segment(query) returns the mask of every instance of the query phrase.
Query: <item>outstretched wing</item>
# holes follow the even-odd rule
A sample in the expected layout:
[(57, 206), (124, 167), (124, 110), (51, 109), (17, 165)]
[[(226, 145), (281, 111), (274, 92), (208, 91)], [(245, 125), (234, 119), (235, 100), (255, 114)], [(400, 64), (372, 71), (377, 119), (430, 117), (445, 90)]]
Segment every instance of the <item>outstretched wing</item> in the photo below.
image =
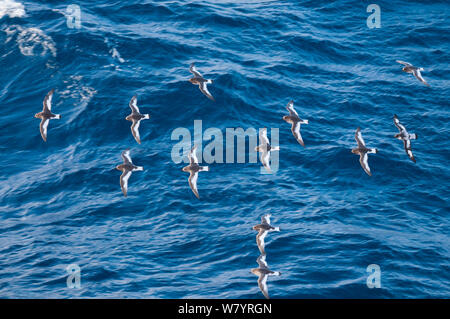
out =
[(259, 256), (256, 261), (258, 263), (259, 267), (264, 269), (268, 269), (268, 265), (265, 258), (265, 254), (263, 254)]
[(129, 177), (131, 176), (132, 172), (133, 171), (124, 170), (120, 177), (120, 183), (122, 191), (125, 197), (127, 196), (128, 184)]
[(268, 275), (266, 274), (261, 273), (259, 276), (258, 281), (258, 285), (261, 291), (267, 300), (268, 298), (269, 300), (268, 288), (267, 283), (267, 279)]
[(54, 89), (52, 89), (52, 90), (48, 92), (43, 101), (43, 112), (51, 112), (52, 104), (52, 99), (54, 91)]
[(416, 160), (412, 152), (411, 143), (411, 142), (408, 138), (407, 140), (403, 140), (404, 144), (404, 147), (407, 154), (411, 160), (415, 163), (416, 163)]
[(130, 151), (131, 150), (127, 149), (123, 151), (121, 155), (123, 160), (125, 164), (132, 164), (132, 160), (130, 155)]
[(140, 135), (139, 131), (140, 121), (133, 121), (133, 122), (131, 126), (131, 130), (134, 137), (136, 141), (140, 144), (141, 144)]
[(42, 119), (40, 123), (40, 132), (42, 137), (45, 142), (47, 141), (47, 128), (49, 123), (49, 119)]
[(260, 156), (260, 160), (264, 167), (270, 172), (271, 172), (270, 163), (269, 165), (270, 157), (270, 151), (268, 151), (265, 149), (261, 152)]
[(396, 114), (394, 114), (394, 123), (400, 132), (406, 131), (406, 129), (400, 122)]
[(372, 176), (368, 162), (368, 155), (367, 153), (363, 153), (361, 154), (360, 155), (360, 163), (365, 172), (370, 176)]
[(198, 159), (196, 155), (196, 153), (197, 145), (194, 145), (194, 146), (191, 150), (188, 156), (190, 161), (190, 164), (198, 163)]
[(287, 105), (286, 109), (289, 111), (291, 116), (299, 117), (297, 112), (295, 111), (294, 106), (294, 102), (291, 100)]
[(269, 142), (267, 135), (267, 128), (263, 128), (259, 130), (259, 136), (260, 142), (262, 145), (266, 145), (270, 143)]
[(412, 66), (410, 63), (399, 60), (396, 60), (396, 62), (402, 64), (406, 66)]
[(269, 214), (267, 214), (261, 217), (261, 222), (264, 224), (265, 223), (269, 225), (270, 225), (270, 219), (271, 215)]
[(190, 187), (196, 197), (199, 199), (199, 195), (197, 187), (198, 172), (194, 172), (196, 173), (191, 172), (189, 177), (188, 179)]
[(214, 101), (216, 100), (214, 98), (208, 90), (207, 83), (209, 82), (205, 81), (199, 84), (200, 91), (211, 100)]
[(197, 71), (197, 69), (195, 65), (195, 63), (191, 63), (189, 71), (195, 76), (198, 77), (202, 77), (201, 73)]
[(268, 232), (265, 230), (261, 229), (257, 235), (256, 238), (257, 245), (259, 249), (261, 254), (263, 255), (267, 254), (265, 252), (265, 238)]
[(133, 114), (134, 113), (140, 113), (139, 109), (137, 105), (137, 97), (135, 94), (131, 99), (129, 103), (129, 107), (131, 108)]
[(300, 122), (294, 122), (292, 125), (291, 130), (293, 134), (293, 135), (299, 143), (301, 145), (304, 147), (305, 145), (301, 135), (300, 130), (301, 125)]
[(355, 139), (359, 147), (365, 147), (365, 143), (363, 138), (362, 135), (360, 128), (361, 127), (358, 127), (355, 134)]
[(430, 86), (424, 79), (421, 74), (421, 71), (419, 69), (415, 69), (413, 72), (414, 76), (420, 81), (426, 85), (430, 87)]

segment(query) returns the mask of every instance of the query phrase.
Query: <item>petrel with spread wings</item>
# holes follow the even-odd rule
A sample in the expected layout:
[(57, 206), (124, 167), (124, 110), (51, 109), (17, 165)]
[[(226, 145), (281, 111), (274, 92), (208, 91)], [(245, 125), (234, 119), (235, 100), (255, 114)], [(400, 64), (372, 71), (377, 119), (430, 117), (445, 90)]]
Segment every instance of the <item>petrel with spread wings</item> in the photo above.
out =
[(259, 268), (255, 268), (251, 269), (251, 272), (259, 277), (258, 280), (258, 285), (261, 291), (266, 298), (269, 299), (267, 280), (268, 276), (279, 276), (282, 274), (281, 273), (277, 271), (273, 271), (269, 269), (267, 264), (265, 255), (260, 255), (257, 260), (257, 262), (259, 266)]
[(125, 118), (127, 120), (132, 122), (131, 129), (131, 131), (136, 141), (140, 144), (141, 144), (139, 129), (141, 119), (142, 120), (149, 119), (151, 115), (147, 114), (141, 114), (137, 105), (137, 95), (133, 96), (129, 103), (129, 106), (133, 112)]
[(416, 164), (416, 160), (412, 152), (411, 144), (411, 140), (414, 140), (418, 138), (418, 135), (414, 133), (412, 134), (408, 133), (404, 125), (401, 124), (397, 116), (398, 115), (394, 115), (394, 123), (398, 129), (399, 133), (393, 136), (396, 138), (403, 141), (405, 150), (410, 159)]
[(260, 152), (260, 160), (263, 165), (267, 170), (268, 172), (272, 172), (269, 164), (271, 151), (278, 151), (280, 150), (279, 146), (273, 147), (271, 146), (267, 136), (267, 130), (266, 128), (262, 128), (259, 132), (259, 137), (260, 145), (259, 145), (255, 147), (255, 151)]
[(280, 228), (271, 226), (270, 221), (271, 214), (267, 214), (262, 217), (261, 218), (261, 224), (260, 224), (253, 226), (253, 230), (259, 231), (256, 237), (256, 241), (259, 249), (262, 255), (265, 255), (265, 238), (268, 233), (269, 232), (276, 231), (280, 231)]
[(211, 94), (208, 90), (207, 84), (213, 84), (213, 80), (209, 79), (205, 79), (197, 69), (194, 63), (191, 63), (189, 71), (195, 76), (189, 80), (192, 84), (197, 85), (198, 85), (201, 92), (206, 96), (213, 101), (215, 101), (214, 97)]
[(365, 145), (364, 139), (363, 139), (360, 128), (358, 127), (355, 134), (355, 139), (359, 147), (352, 149), (352, 153), (356, 154), (360, 156), (360, 163), (365, 172), (370, 176), (372, 176), (368, 162), (368, 154), (374, 153), (378, 153), (376, 148), (367, 148)]
[(421, 71), (423, 71), (425, 70), (421, 67), (416, 67), (411, 64), (410, 63), (398, 60), (396, 62), (404, 65), (404, 67), (402, 69), (404, 72), (412, 74), (421, 82), (426, 85), (430, 87), (430, 85), (426, 82), (422, 76)]
[(190, 174), (189, 178), (188, 179), (190, 187), (195, 196), (199, 199), (199, 195), (197, 187), (198, 173), (202, 171), (209, 171), (209, 167), (207, 166), (199, 166), (198, 163), (198, 159), (195, 153), (197, 148), (196, 144), (191, 150), (188, 156), (189, 158), (190, 164), (182, 169), (185, 172), (189, 172)]
[(134, 171), (143, 171), (143, 167), (134, 165), (130, 156), (130, 150), (128, 149), (124, 151), (123, 150), (122, 155), (121, 154), (124, 163), (117, 166), (116, 165), (116, 169), (122, 171), (122, 173), (120, 177), (120, 183), (122, 191), (125, 197), (127, 197), (128, 183), (128, 181), (130, 177)]
[(51, 111), (52, 105), (52, 99), (54, 91), (54, 89), (52, 89), (45, 97), (43, 101), (43, 108), (42, 112), (35, 114), (35, 118), (39, 118), (41, 119), (40, 126), (40, 131), (42, 138), (46, 143), (47, 140), (47, 130), (49, 122), (52, 119), (61, 119), (61, 115), (57, 114), (53, 114)]
[(290, 114), (290, 115), (283, 116), (283, 120), (292, 125), (291, 128), (292, 133), (300, 145), (305, 146), (304, 142), (300, 133), (300, 128), (301, 124), (307, 124), (310, 122), (307, 120), (302, 120), (297, 113), (294, 108), (294, 102), (291, 100), (286, 107)]

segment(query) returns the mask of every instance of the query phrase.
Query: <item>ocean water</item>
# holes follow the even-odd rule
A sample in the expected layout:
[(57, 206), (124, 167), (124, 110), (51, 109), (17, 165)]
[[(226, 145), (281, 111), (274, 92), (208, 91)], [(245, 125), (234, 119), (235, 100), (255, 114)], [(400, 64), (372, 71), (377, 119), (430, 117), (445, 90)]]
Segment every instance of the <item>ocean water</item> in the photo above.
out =
[[(252, 228), (264, 214), (272, 213), (272, 224), (282, 229), (266, 237), (267, 262), (272, 270), (280, 271), (282, 276), (268, 278), (269, 294), (273, 298), (450, 298), (449, 155), (449, 116), (450, 6), (448, 1), (265, 1), (261, 0), (207, 1), (40, 1), (0, 0), (0, 132), (0, 298), (264, 298), (250, 269), (257, 266), (258, 250)], [(261, 163), (212, 163), (199, 178), (200, 201), (191, 193), (183, 167), (187, 164), (173, 162), (170, 151), (178, 141), (170, 137), (175, 128), (194, 129), (194, 120), (202, 120), (203, 132), (208, 128), (266, 128), (279, 128), (279, 168), (275, 175), (260, 174)], [(116, 165), (121, 164), (121, 152), (129, 147), (135, 164), (144, 166), (144, 171), (131, 175), (127, 199), (122, 195)], [(39, 120), (33, 117), (42, 107), (43, 97), (54, 87), (53, 110), (63, 119), (50, 121), (47, 144), (40, 137)], [(351, 148), (355, 147), (354, 132), (359, 125), (368, 147), (378, 147), (379, 153), (370, 155), (371, 177), (365, 174)], [(298, 115), (310, 121), (302, 127), (305, 149), (296, 142), (282, 116), (287, 114), (285, 106), (293, 98)], [(141, 122), (141, 146), (136, 143), (130, 131), (128, 102), (135, 93), (142, 113), (150, 113), (152, 119)], [(411, 142), (417, 164), (408, 159), (401, 142), (393, 138), (397, 131), (392, 119), (394, 113), (418, 139)], [(209, 88), (217, 101), (210, 101), (188, 81), (190, 62), (214, 82)], [(404, 73), (396, 60), (403, 60), (424, 68), (423, 75), (431, 87), (425, 86), (409, 74)], [(367, 27), (367, 5), (377, 3), (381, 10), (381, 28)], [(370, 264), (380, 265), (381, 287), (369, 289), (366, 284)], [(67, 266), (74, 263), (80, 267), (80, 288), (69, 288)], [(80, 24), (67, 21), (67, 6), (78, 5), (81, 11)]]

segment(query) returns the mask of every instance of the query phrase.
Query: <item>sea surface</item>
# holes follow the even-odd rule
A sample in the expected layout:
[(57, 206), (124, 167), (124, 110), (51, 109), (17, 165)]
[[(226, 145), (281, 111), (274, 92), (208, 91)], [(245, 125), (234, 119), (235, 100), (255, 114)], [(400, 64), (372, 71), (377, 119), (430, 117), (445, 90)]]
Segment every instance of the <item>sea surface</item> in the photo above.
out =
[[(251, 271), (259, 254), (252, 226), (258, 224), (262, 215), (270, 213), (272, 224), (282, 229), (266, 236), (267, 263), (272, 270), (281, 272), (281, 276), (268, 278), (270, 298), (450, 298), (449, 148), (450, 10), (449, 1), (331, 1), (327, 0), (291, 1), (236, 0), (232, 1), (40, 1), (0, 0), (0, 298), (264, 298)], [(226, 128), (256, 128), (279, 129), (279, 168), (275, 174), (260, 174), (261, 163), (208, 163), (209, 171), (200, 173), (198, 181), (200, 201), (191, 193), (183, 165), (172, 159), (172, 148), (181, 141), (171, 138), (175, 128), (186, 128), (194, 136), (194, 120), (202, 120), (202, 131), (217, 127), (225, 135)], [(47, 143), (41, 138), (35, 113), (41, 112), (43, 97), (54, 87), (53, 112), (61, 115), (63, 119), (50, 121)], [(129, 147), (134, 163), (145, 168), (130, 177), (127, 199), (121, 193), (117, 165), (121, 163), (121, 152)], [(368, 146), (379, 150), (368, 159), (373, 176), (366, 175), (351, 149), (357, 145), (353, 136), (358, 125)], [(282, 117), (288, 113), (285, 107), (292, 98), (299, 116), (310, 121), (301, 128), (306, 147), (299, 146)], [(128, 102), (135, 93), (142, 113), (152, 115), (140, 125), (142, 144), (137, 144), (130, 131)], [(411, 141), (417, 164), (407, 157), (402, 142), (392, 137), (398, 132), (393, 122), (393, 114), (419, 139)], [(195, 62), (199, 71), (214, 82), (208, 88), (217, 101), (211, 102), (190, 82), (189, 63)], [(424, 68), (423, 75), (430, 88), (404, 72), (395, 60), (403, 60)], [(381, 28), (368, 28), (368, 4), (378, 4), (381, 11)], [(368, 265), (380, 266), (380, 288), (368, 288)], [(80, 285), (70, 289), (71, 279), (66, 268), (73, 263), (80, 268)], [(80, 21), (68, 19), (68, 5), (80, 6)], [(247, 147), (246, 158), (254, 152)], [(203, 149), (211, 141), (203, 140)], [(187, 143), (184, 156), (192, 145)]]

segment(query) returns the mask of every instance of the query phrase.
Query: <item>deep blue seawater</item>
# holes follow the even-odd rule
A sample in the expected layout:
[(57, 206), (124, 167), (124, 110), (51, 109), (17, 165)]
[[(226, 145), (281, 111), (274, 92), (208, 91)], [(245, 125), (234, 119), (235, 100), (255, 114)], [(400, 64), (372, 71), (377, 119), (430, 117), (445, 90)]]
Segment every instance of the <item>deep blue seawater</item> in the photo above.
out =
[[(264, 213), (272, 213), (272, 223), (282, 230), (266, 237), (267, 260), (271, 269), (282, 272), (282, 276), (268, 278), (269, 292), (272, 298), (450, 298), (449, 155), (450, 6), (448, 1), (264, 1), (260, 0), (234, 1), (44, 1), (0, 0), (0, 151), (0, 298), (263, 298), (251, 271), (259, 254), (252, 228)], [(203, 131), (214, 126), (225, 132), (225, 128), (280, 128), (279, 171), (272, 175), (260, 174), (261, 163), (209, 164), (211, 171), (200, 174), (198, 185), (201, 199), (197, 200), (189, 189), (183, 163), (173, 163), (171, 131), (181, 126), (193, 131), (194, 120), (203, 120)], [(122, 196), (116, 165), (121, 163), (120, 153), (129, 146), (134, 162), (146, 169), (131, 176), (128, 197)], [(53, 111), (63, 117), (50, 122), (47, 143), (42, 142), (35, 113), (41, 111), (43, 96), (54, 87)], [(378, 148), (379, 153), (369, 156), (373, 177), (366, 176), (351, 148), (355, 147), (354, 132), (359, 125), (368, 146)], [(302, 129), (305, 149), (294, 140), (289, 125), (282, 120), (288, 100), (293, 99), (300, 117), (310, 120)], [(151, 119), (141, 123), (141, 146), (131, 136), (128, 102), (135, 93), (142, 112), (151, 114)], [(392, 138), (397, 131), (392, 120), (394, 113), (418, 139), (412, 142), (416, 165), (406, 156), (402, 142)], [(210, 89), (217, 102), (209, 101), (189, 80), (189, 63), (194, 62), (205, 77), (215, 80)], [(405, 72), (395, 60), (404, 60), (423, 67), (430, 89)], [(68, 289), (66, 266), (73, 263), (81, 266), (81, 289)], [(368, 29), (366, 7), (373, 2), (381, 7), (381, 28)], [(81, 28), (68, 28), (64, 14), (71, 3), (81, 7)], [(381, 288), (368, 289), (366, 282), (368, 264), (378, 264), (381, 269)], [(14, 4), (23, 6), (24, 14)]]

